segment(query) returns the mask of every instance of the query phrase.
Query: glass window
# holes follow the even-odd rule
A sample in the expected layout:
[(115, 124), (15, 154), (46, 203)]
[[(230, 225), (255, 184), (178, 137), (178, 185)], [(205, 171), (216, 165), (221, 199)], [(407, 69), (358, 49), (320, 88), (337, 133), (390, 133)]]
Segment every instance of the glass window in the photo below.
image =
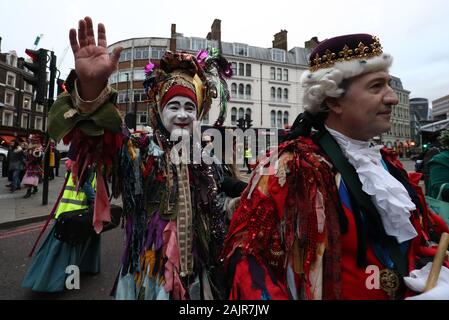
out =
[(40, 117), (35, 117), (35, 129), (40, 130), (42, 130), (43, 124), (42, 118)]
[(283, 69), (283, 79), (284, 81), (288, 81), (288, 69)]
[(132, 54), (131, 49), (126, 49), (121, 52), (119, 61), (121, 62), (126, 61), (130, 61), (131, 59)]
[(145, 89), (138, 89), (134, 90), (134, 95), (133, 93), (134, 98), (133, 102), (142, 102), (146, 100), (146, 98)]
[(141, 81), (145, 80), (145, 71), (142, 69), (138, 69), (140, 70), (134, 70), (134, 74), (133, 79), (135, 81)]
[(238, 112), (238, 116), (239, 120), (240, 118), (244, 118), (244, 109), (243, 108), (239, 108)]
[(244, 70), (245, 72), (244, 68), (244, 64), (243, 63), (239, 63), (239, 71), (238, 75), (240, 76), (244, 76)]
[(249, 118), (251, 119), (252, 112), (250, 108), (247, 108), (245, 112), (245, 118)]
[(206, 41), (206, 39), (200, 38), (191, 38), (190, 44), (191, 50), (196, 51), (202, 50), (207, 48)]
[(284, 99), (287, 100), (288, 100), (288, 89), (285, 88), (284, 91)]
[(137, 112), (137, 124), (147, 124), (148, 120), (148, 116), (146, 112)]
[(286, 110), (284, 113), (283, 123), (285, 128), (286, 124), (287, 126), (289, 122), (289, 114)]
[(231, 124), (234, 125), (236, 124), (237, 118), (237, 110), (234, 106), (231, 110)]
[(245, 93), (248, 99), (249, 98), (251, 97), (251, 85), (247, 84), (245, 88)]
[(274, 87), (272, 87), (270, 88), (271, 98), (274, 99), (275, 99), (276, 95), (276, 91)]
[(277, 90), (277, 97), (278, 99), (282, 99), (282, 90), (283, 89), (279, 88)]
[(32, 86), (28, 83), (24, 81), (24, 91), (28, 92), (32, 92)]
[(8, 71), (7, 76), (7, 85), (10, 86), (15, 87), (16, 78), (15, 74), (9, 73)]
[(134, 48), (134, 59), (143, 59), (148, 60), (149, 58), (149, 48), (147, 47), (136, 47), (138, 48)]
[(13, 126), (13, 112), (4, 110), (3, 114), (2, 125), (7, 126)]
[(233, 45), (234, 51), (234, 55), (244, 56), (248, 56), (248, 45), (244, 44), (243, 44), (234, 43)]
[(277, 126), (278, 128), (282, 128), (282, 113), (283, 112), (279, 111), (277, 113)]
[(125, 103), (131, 101), (132, 96), (131, 95), (131, 90), (127, 91), (128, 90), (122, 90), (118, 92), (118, 103)]
[(23, 100), (23, 108), (25, 109), (29, 109), (30, 111), (31, 107), (31, 98), (29, 97), (24, 97)]
[(231, 96), (235, 96), (233, 97), (237, 96), (237, 85), (236, 83), (232, 83), (231, 86)]
[(121, 72), (119, 73), (118, 82), (127, 82), (131, 80), (130, 71), (126, 71), (128, 72)]
[(5, 92), (5, 100), (4, 100), (6, 105), (8, 105), (13, 106), (14, 104), (14, 93), (10, 92)]
[(276, 127), (276, 115), (275, 111), (272, 110), (270, 113), (271, 125), (271, 127)]
[(21, 127), (24, 128), (28, 128), (29, 115), (25, 113), (23, 113), (22, 116), (21, 123)]
[(277, 68), (277, 80), (282, 80), (282, 70), (281, 68)]
[(244, 86), (243, 84), (239, 84), (238, 91), (239, 97), (243, 96), (244, 94)]
[(231, 65), (232, 73), (234, 76), (237, 75), (237, 64), (236, 62), (232, 62)]
[(37, 104), (36, 105), (36, 111), (39, 112), (43, 112), (43, 105)]
[(272, 59), (274, 61), (281, 62), (285, 62), (285, 51), (281, 49), (276, 48), (272, 48), (274, 49), (271, 49)]
[(114, 84), (117, 83), (118, 77), (118, 73), (116, 72), (112, 74), (109, 78), (109, 82), (110, 84)]
[(246, 75), (247, 77), (251, 77), (251, 64), (246, 64)]
[(151, 53), (150, 55), (151, 59), (161, 59), (161, 58), (166, 51), (167, 50), (166, 47), (159, 47), (153, 46), (155, 47), (150, 47), (150, 51)]
[(275, 80), (275, 75), (276, 69), (274, 67), (270, 67), (270, 78), (271, 80)]

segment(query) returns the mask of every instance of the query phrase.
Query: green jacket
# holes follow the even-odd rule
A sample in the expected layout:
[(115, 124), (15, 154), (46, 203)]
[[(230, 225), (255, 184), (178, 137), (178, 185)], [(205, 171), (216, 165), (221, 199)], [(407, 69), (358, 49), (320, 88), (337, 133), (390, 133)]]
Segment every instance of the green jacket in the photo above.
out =
[[(429, 177), (430, 195), (435, 198), (437, 197), (439, 192), (440, 186), (444, 183), (449, 183), (449, 150), (445, 150), (436, 155), (430, 160), (428, 164), (429, 172)], [(444, 190), (445, 189), (449, 189), (449, 186), (445, 186)]]

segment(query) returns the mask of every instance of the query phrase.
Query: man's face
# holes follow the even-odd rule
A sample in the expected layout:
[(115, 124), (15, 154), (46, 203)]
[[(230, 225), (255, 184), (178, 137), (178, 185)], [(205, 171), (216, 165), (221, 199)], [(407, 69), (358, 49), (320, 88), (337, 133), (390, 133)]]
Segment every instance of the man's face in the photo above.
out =
[(353, 79), (352, 80), (344, 96), (336, 99), (331, 104), (330, 119), (333, 128), (351, 138), (361, 140), (368, 140), (382, 133), (387, 132), (390, 128), (391, 106), (398, 104), (398, 98), (389, 84), (391, 78), (387, 71), (379, 71), (364, 74)]
[(163, 124), (169, 133), (174, 134), (180, 136), (187, 132), (190, 134), (192, 133), (193, 123), (197, 118), (196, 114), (197, 112), (195, 103), (189, 98), (182, 96), (175, 96), (167, 102), (165, 106), (162, 111), (161, 117)]

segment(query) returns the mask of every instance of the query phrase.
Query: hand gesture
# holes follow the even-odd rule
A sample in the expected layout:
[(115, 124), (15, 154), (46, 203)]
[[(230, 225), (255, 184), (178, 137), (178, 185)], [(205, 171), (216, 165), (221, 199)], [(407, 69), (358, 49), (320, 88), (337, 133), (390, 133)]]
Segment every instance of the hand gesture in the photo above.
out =
[(89, 16), (79, 21), (78, 34), (75, 29), (71, 29), (69, 35), (71, 45), (75, 60), (75, 70), (79, 81), (78, 84), (79, 93), (84, 100), (94, 100), (101, 92), (106, 85), (109, 77), (117, 67), (122, 47), (116, 47), (110, 55), (107, 50), (106, 33), (104, 25), (101, 23), (98, 24), (98, 42), (96, 45), (94, 34), (92, 20)]

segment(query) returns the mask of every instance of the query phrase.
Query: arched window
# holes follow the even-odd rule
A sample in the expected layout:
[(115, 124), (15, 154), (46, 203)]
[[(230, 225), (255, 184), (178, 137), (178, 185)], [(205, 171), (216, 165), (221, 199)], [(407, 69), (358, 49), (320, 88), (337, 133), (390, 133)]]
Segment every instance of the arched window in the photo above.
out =
[(251, 85), (247, 84), (245, 88), (245, 93), (248, 99), (249, 98), (251, 97)]
[(287, 100), (288, 100), (288, 89), (285, 88), (284, 91), (284, 99)]
[(278, 111), (277, 114), (277, 126), (278, 128), (282, 128), (282, 111)]
[(239, 84), (238, 89), (239, 98), (240, 96), (241, 98), (244, 94), (244, 86), (243, 84)]
[(282, 99), (282, 90), (283, 89), (279, 88), (277, 90), (277, 97), (278, 99)]
[(270, 113), (271, 125), (271, 127), (276, 127), (276, 114), (274, 110), (273, 109)]
[(289, 114), (286, 110), (284, 113), (283, 122), (284, 127), (289, 124)]
[(231, 124), (234, 125), (236, 124), (237, 118), (237, 110), (234, 106), (231, 110)]
[(233, 96), (237, 96), (237, 85), (236, 83), (232, 83), (231, 86), (231, 95)]
[(238, 119), (243, 118), (244, 118), (244, 110), (243, 108), (239, 108), (238, 113)]
[(245, 112), (245, 118), (248, 117), (251, 119), (252, 111), (250, 108), (247, 108)]
[(271, 96), (272, 100), (274, 100), (276, 96), (275, 97), (276, 91), (274, 87), (271, 87), (270, 92), (271, 92)]

